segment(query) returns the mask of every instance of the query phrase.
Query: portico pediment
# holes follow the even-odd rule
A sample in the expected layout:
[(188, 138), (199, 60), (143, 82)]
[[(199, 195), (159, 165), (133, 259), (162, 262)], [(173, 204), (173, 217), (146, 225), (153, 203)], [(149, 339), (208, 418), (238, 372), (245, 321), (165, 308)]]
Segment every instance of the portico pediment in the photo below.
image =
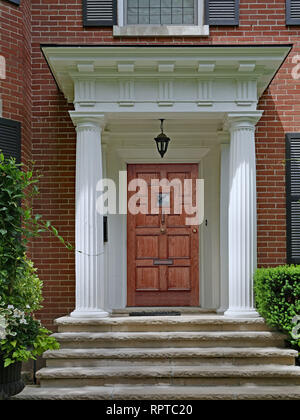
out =
[(251, 111), (256, 110), (258, 100), (284, 61), (290, 50), (290, 46), (285, 45), (279, 46), (214, 46), (186, 47), (156, 46), (150, 47), (138, 46), (134, 47), (120, 46), (43, 46), (42, 50), (57, 83), (67, 100), (74, 103), (75, 111), (84, 112), (118, 113), (125, 112), (132, 114), (149, 112), (170, 113), (226, 112)]

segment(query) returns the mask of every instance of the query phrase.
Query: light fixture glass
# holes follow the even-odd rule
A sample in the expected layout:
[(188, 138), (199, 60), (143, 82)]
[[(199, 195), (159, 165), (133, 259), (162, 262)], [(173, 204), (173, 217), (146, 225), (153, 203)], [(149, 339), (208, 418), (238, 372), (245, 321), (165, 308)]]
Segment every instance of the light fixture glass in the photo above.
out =
[(165, 154), (167, 151), (169, 143), (171, 139), (164, 134), (163, 129), (163, 125), (164, 119), (160, 119), (161, 123), (160, 129), (161, 127), (161, 133), (154, 139), (156, 143), (157, 149), (162, 158), (163, 158)]

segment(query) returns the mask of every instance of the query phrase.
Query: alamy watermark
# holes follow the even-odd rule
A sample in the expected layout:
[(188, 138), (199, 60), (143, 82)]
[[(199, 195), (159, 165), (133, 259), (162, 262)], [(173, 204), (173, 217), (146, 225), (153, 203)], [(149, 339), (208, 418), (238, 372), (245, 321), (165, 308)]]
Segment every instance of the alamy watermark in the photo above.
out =
[(292, 59), (292, 63), (295, 64), (296, 64), (292, 69), (291, 75), (294, 80), (299, 80), (300, 78), (300, 55), (294, 55)]
[(0, 341), (5, 339), (6, 337), (6, 331), (7, 325), (6, 320), (4, 316), (0, 315)]
[(127, 171), (119, 171), (119, 189), (113, 180), (108, 178), (102, 179), (97, 183), (97, 190), (100, 194), (97, 200), (96, 206), (98, 213), (102, 215), (113, 214), (127, 214), (128, 212), (133, 215), (142, 214), (149, 214), (154, 215), (162, 213), (176, 215), (185, 214), (185, 225), (202, 225), (204, 218), (204, 179), (186, 179), (182, 180), (178, 178), (170, 180), (166, 179), (151, 179), (150, 183), (141, 178), (132, 179), (127, 185)]
[(292, 320), (292, 323), (295, 324), (297, 324), (293, 327), (292, 332), (291, 334), (293, 338), (297, 340), (300, 339), (300, 315), (296, 315)]
[(6, 77), (6, 61), (4, 56), (0, 55), (0, 79), (5, 79)]

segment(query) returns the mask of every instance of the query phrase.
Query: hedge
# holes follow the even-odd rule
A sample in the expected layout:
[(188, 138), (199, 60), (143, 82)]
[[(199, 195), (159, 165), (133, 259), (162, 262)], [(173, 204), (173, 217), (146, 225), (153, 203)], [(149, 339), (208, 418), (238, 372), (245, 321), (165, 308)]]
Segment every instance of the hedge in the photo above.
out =
[(291, 347), (300, 351), (300, 265), (288, 265), (272, 268), (258, 268), (254, 277), (254, 288), (256, 307), (258, 312), (266, 321), (268, 325), (279, 330), (287, 334), (287, 339), (288, 343)]

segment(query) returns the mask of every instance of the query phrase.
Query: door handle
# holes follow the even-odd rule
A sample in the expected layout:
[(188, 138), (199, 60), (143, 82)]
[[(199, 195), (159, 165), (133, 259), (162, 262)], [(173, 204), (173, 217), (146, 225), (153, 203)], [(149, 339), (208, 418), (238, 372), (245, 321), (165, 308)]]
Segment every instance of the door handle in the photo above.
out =
[(193, 231), (193, 233), (197, 233), (197, 229), (195, 228), (191, 231)]
[(166, 229), (165, 228), (161, 228), (160, 231), (162, 233), (166, 233)]

